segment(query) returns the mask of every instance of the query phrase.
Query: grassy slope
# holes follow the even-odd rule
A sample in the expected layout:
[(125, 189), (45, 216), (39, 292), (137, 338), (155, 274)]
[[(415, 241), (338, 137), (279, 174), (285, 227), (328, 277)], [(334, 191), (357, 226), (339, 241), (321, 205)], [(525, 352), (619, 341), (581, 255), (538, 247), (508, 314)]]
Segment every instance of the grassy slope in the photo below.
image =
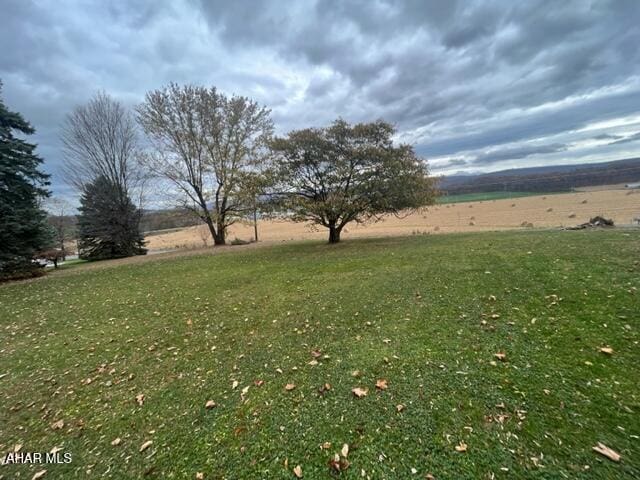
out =
[(473, 193), (466, 194), (444, 195), (437, 198), (437, 204), (459, 203), (468, 202), (485, 201), (534, 196), (554, 195), (553, 193), (533, 192), (522, 192), (500, 191), (495, 192)]
[[(492, 233), (349, 241), (337, 246), (309, 243), (100, 269), (62, 272), (41, 281), (0, 287), (1, 374), (0, 444), (3, 451), (20, 442), (24, 451), (48, 451), (56, 445), (73, 454), (73, 464), (49, 466), (47, 478), (156, 478), (192, 478), (201, 471), (209, 478), (293, 478), (292, 467), (301, 464), (305, 478), (330, 478), (327, 461), (348, 442), (350, 467), (341, 477), (360, 478), (362, 469), (372, 478), (422, 478), (430, 471), (438, 478), (530, 478), (630, 478), (640, 476), (638, 371), (640, 248), (637, 233), (613, 232)], [(623, 454), (618, 465), (590, 451), (599, 440)], [(0, 474), (30, 478), (35, 468), (4, 466)], [(355, 385), (369, 388), (369, 396), (356, 400), (350, 392)], [(389, 389), (377, 393), (373, 384), (381, 377), (389, 380)], [(330, 357), (310, 366), (315, 347)], [(506, 352), (508, 362), (491, 364), (497, 351)], [(322, 397), (317, 389), (327, 381), (333, 388)], [(598, 352), (604, 344), (616, 350), (611, 357)], [(64, 429), (51, 430), (50, 423), (64, 418)], [(137, 451), (146, 439), (155, 443), (142, 454)], [(453, 449), (462, 440), (469, 446), (465, 454)], [(142, 408), (134, 400), (139, 392), (147, 397)], [(213, 410), (203, 408), (209, 398), (219, 403)], [(288, 393), (282, 387), (291, 381), (297, 387)], [(117, 447), (109, 443), (118, 436), (123, 442)], [(364, 372), (361, 378), (351, 377), (355, 369)], [(333, 443), (329, 451), (319, 448), (325, 442)], [(240, 390), (250, 385), (243, 402)]]

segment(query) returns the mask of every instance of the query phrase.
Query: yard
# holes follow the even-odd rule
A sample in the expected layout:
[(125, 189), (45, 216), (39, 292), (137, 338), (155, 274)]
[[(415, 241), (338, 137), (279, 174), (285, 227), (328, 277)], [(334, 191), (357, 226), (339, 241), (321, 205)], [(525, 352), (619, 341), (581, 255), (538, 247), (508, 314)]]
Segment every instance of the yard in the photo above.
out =
[[(21, 451), (71, 453), (71, 464), (0, 467), (0, 477), (31, 479), (35, 472), (47, 470), (43, 478), (230, 478), (430, 478), (443, 479), (488, 478), (638, 478), (640, 474), (640, 349), (640, 239), (636, 230), (572, 232), (546, 231), (458, 234), (350, 240), (332, 247), (315, 241), (144, 262), (92, 268), (79, 264), (34, 282), (0, 285), (0, 397), (0, 448), (5, 452), (22, 445)], [(621, 454), (617, 463), (591, 450), (599, 442)]]

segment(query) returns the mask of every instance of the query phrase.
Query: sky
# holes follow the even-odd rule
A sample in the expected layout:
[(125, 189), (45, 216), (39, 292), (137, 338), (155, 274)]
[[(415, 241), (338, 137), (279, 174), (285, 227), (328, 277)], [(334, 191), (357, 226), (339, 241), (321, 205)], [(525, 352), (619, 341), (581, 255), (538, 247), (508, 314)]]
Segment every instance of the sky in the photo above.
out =
[(517, 167), (604, 161), (640, 156), (640, 0), (559, 1), (351, 0), (308, 1), (174, 0), (54, 1), (0, 0), (0, 77), (4, 102), (32, 123), (45, 170), (51, 174), (53, 195), (72, 199), (74, 193), (62, 174), (61, 127), (67, 114), (102, 89), (131, 108), (141, 102), (146, 92), (173, 82), (215, 86), (225, 93), (248, 96), (270, 108), (278, 134), (311, 126), (324, 126), (340, 116), (351, 123), (386, 119), (398, 128), (397, 140), (412, 144), (418, 154), (427, 160), (434, 174), (485, 172)]

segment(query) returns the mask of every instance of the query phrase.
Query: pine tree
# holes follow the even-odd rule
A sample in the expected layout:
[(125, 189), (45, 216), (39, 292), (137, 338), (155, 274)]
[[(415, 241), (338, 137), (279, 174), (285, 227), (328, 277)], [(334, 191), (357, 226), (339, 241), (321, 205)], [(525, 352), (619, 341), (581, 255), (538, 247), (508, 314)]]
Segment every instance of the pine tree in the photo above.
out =
[(139, 230), (141, 214), (128, 196), (119, 189), (117, 185), (110, 181), (103, 175), (84, 187), (80, 203), (78, 222), (80, 259), (97, 260), (126, 257), (136, 255), (144, 255), (147, 251), (144, 247), (145, 242)]
[(10, 111), (0, 97), (0, 280), (31, 276), (41, 271), (32, 261), (35, 254), (51, 244), (51, 233), (46, 223), (46, 214), (40, 207), (41, 201), (50, 194), (47, 189), (49, 176), (39, 170), (43, 160), (35, 154), (36, 145), (15, 137), (14, 133), (30, 135), (36, 131), (19, 113)]

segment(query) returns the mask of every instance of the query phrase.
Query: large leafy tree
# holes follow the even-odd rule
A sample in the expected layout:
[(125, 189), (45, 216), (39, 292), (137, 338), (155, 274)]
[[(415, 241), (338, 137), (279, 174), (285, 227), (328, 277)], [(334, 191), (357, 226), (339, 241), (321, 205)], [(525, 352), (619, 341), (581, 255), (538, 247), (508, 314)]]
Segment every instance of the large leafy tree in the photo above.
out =
[(191, 210), (207, 225), (215, 245), (225, 245), (227, 228), (238, 220), (255, 211), (255, 173), (261, 171), (269, 153), (267, 143), (273, 133), (273, 125), (268, 109), (245, 97), (236, 96), (228, 97), (215, 89), (189, 85), (181, 86), (172, 83), (166, 88), (147, 93), (144, 103), (137, 108), (138, 121), (156, 148), (156, 152), (146, 157), (146, 164), (154, 175), (169, 182), (181, 207)]
[(36, 272), (32, 260), (35, 254), (50, 244), (51, 240), (50, 232), (46, 224), (46, 213), (40, 208), (41, 200), (49, 195), (46, 187), (49, 185), (48, 176), (40, 170), (42, 159), (35, 154), (35, 145), (15, 136), (17, 134), (30, 135), (34, 133), (33, 127), (18, 113), (8, 110), (0, 97), (0, 279), (27, 276)]
[(135, 205), (129, 197), (122, 199), (120, 187), (105, 176), (99, 176), (96, 180), (86, 185), (81, 196), (78, 220), (79, 246), (79, 256), (84, 259), (91, 260), (98, 260), (146, 254), (143, 237), (139, 230), (141, 212)]
[(394, 145), (392, 138), (395, 132), (394, 127), (383, 121), (351, 125), (341, 119), (326, 128), (312, 128), (290, 132), (286, 137), (274, 139), (271, 144), (274, 156), (277, 185), (274, 197), (284, 214), (295, 221), (309, 222), (329, 229), (329, 243), (338, 243), (344, 226), (352, 222), (377, 221), (387, 214), (401, 215), (433, 202), (435, 196), (434, 183), (423, 160), (419, 159), (409, 145)]

